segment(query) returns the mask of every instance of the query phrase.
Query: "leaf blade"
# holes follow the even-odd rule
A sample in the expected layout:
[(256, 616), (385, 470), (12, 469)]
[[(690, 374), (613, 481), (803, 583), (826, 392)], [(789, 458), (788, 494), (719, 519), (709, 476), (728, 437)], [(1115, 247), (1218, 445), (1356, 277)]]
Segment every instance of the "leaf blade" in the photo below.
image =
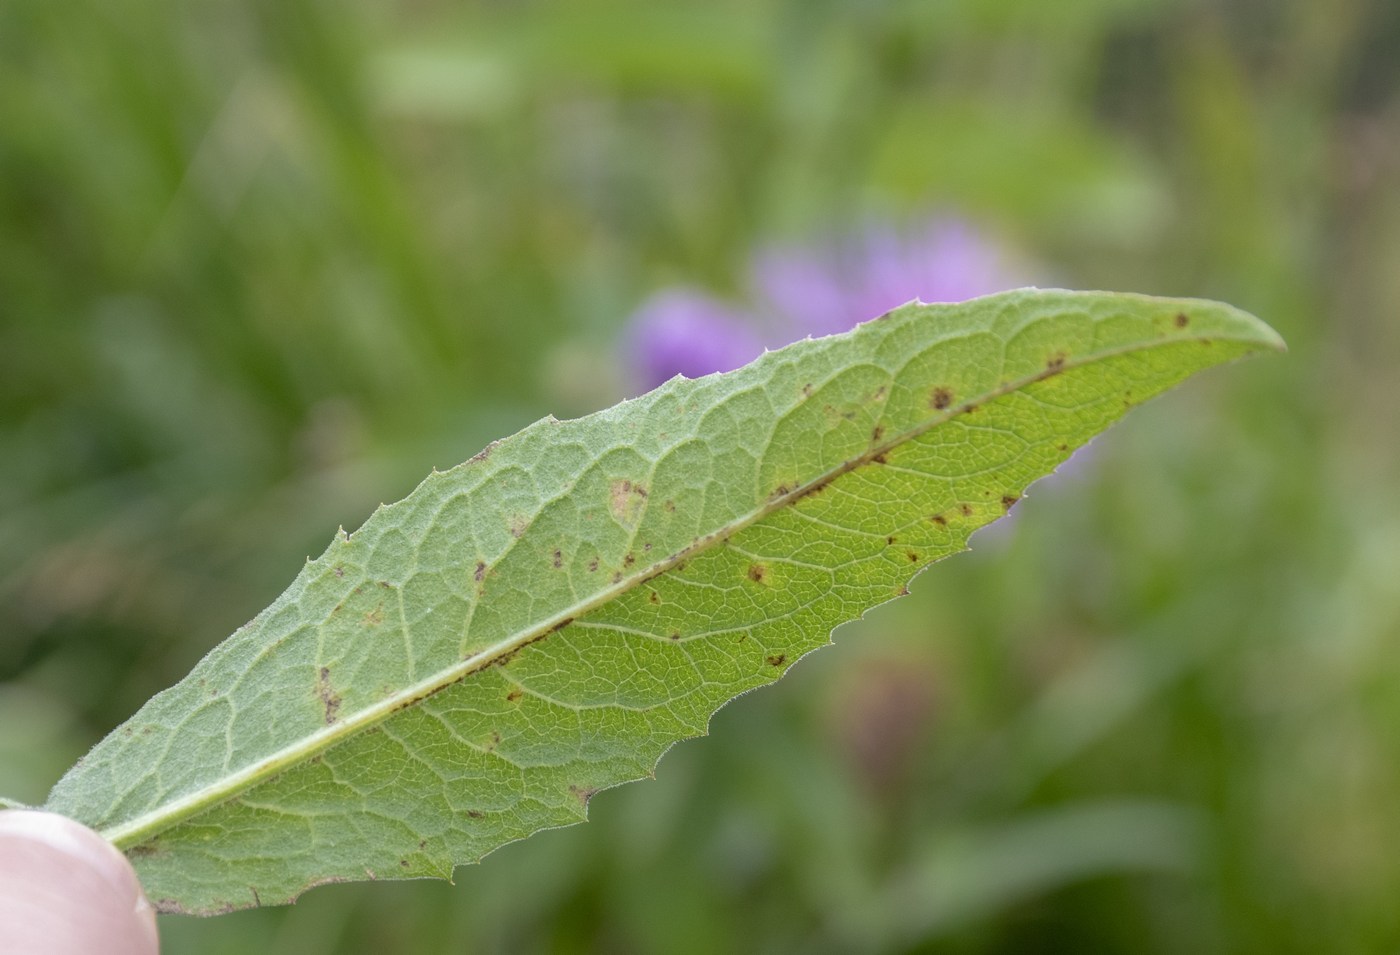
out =
[(651, 394), (574, 422), (540, 421), (460, 467), (432, 476), (402, 502), (378, 510), (355, 535), (340, 534), (275, 603), (106, 739), (57, 785), (47, 806), (99, 828), (128, 852), (159, 908), (206, 913), (289, 900), (319, 881), (437, 875), (538, 829), (580, 820), (596, 790), (647, 774), (673, 741), (702, 733), (712, 712), (735, 695), (773, 680), (844, 620), (898, 595), (915, 571), (964, 547), (968, 534), (1010, 508), (1025, 487), (1133, 405), (1198, 370), (1282, 342), (1253, 316), (1213, 303), (1091, 293), (1022, 291), (955, 306), (908, 306), (843, 336), (796, 344), (728, 375), (669, 383)]

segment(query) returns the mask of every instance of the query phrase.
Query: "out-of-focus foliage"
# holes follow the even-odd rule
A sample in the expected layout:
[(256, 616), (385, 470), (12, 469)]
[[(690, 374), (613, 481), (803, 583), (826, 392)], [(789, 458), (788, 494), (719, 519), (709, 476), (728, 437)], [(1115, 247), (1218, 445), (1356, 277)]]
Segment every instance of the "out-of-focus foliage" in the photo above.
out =
[(956, 214), (1044, 269), (1044, 283), (1223, 298), (1269, 318), (1294, 349), (1156, 405), (1021, 507), (1012, 528), (918, 582), (914, 598), (874, 616), (772, 690), (722, 710), (714, 738), (676, 748), (651, 783), (599, 796), (589, 824), (507, 848), (446, 884), (324, 887), (289, 909), (161, 923), (168, 952), (496, 951), (1291, 952), (1392, 950), (1400, 945), (1400, 734), (1400, 502), (1394, 409), (1400, 405), (1400, 6), (1383, 0), (947, 0), (620, 0), (509, 4), (12, 0), (0, 5), (0, 792), (38, 802), (63, 766), (267, 602), (328, 533), (542, 413), (578, 414), (621, 397), (623, 320), (651, 292), (677, 283), (738, 294), (754, 249), (831, 234), (845, 222)]

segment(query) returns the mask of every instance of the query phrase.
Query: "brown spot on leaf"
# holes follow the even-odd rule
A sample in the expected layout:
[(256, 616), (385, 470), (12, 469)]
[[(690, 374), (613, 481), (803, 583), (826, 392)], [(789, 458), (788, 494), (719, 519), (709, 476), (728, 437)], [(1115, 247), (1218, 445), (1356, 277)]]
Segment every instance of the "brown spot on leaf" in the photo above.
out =
[(1061, 371), (1064, 367), (1067, 360), (1067, 355), (1063, 352), (1057, 352), (1049, 357), (1046, 362), (1046, 367), (1048, 371), (1055, 372)]
[(786, 660), (786, 654), (778, 654), (776, 655), (770, 655), (766, 657), (767, 664), (774, 667), (782, 666)]
[(907, 559), (912, 563), (917, 563), (921, 556), (916, 552), (912, 550), (907, 550), (906, 555)]
[(1186, 328), (1190, 320), (1188, 315), (1184, 312), (1178, 312), (1175, 317), (1174, 322), (1176, 327), (1180, 329)]
[(668, 499), (663, 504), (663, 508), (669, 513), (674, 513), (676, 509), (674, 501)]
[(409, 867), (409, 863), (407, 859), (401, 859), (399, 863), (400, 866), (405, 868)]
[(621, 523), (630, 525), (636, 523), (642, 503), (646, 496), (645, 490), (628, 479), (619, 479), (611, 482), (609, 494), (609, 506), (614, 519)]
[(593, 796), (597, 794), (599, 788), (574, 785), (570, 785), (569, 790), (579, 801), (582, 806), (586, 807)]
[(516, 515), (511, 520), (508, 529), (511, 536), (517, 539), (523, 536), (528, 526), (528, 521), (523, 515)]
[(322, 666), (319, 670), (316, 689), (323, 706), (323, 715), (324, 721), (328, 726), (336, 721), (338, 711), (341, 705), (341, 698), (333, 689), (330, 683), (330, 671), (328, 667)]
[(553, 552), (552, 559), (552, 566), (556, 569), (562, 568), (563, 561), (561, 549), (557, 549)]
[(337, 578), (343, 578), (344, 574), (344, 570), (343, 566), (336, 566), (334, 569), (334, 573)]
[(623, 562), (624, 567), (630, 567), (634, 565), (636, 561), (634, 554), (632, 552), (628, 552), (625, 556)]
[(969, 517), (973, 515), (973, 510), (970, 504), (964, 502), (959, 505), (959, 512), (965, 517)]
[(486, 565), (483, 561), (478, 561), (474, 569), (473, 577), (475, 581), (480, 582), (483, 580), (486, 570)]
[(655, 605), (661, 602), (657, 591), (651, 590), (649, 596), (649, 602)]
[(931, 407), (938, 410), (942, 410), (948, 408), (951, 404), (953, 400), (953, 395), (950, 389), (946, 387), (938, 387), (932, 390), (930, 398), (930, 403)]
[(877, 425), (872, 429), (871, 438), (872, 442), (878, 443), (883, 438), (885, 431), (884, 425)]
[(469, 818), (478, 819), (483, 818), (483, 813), (479, 811), (473, 810), (467, 810), (466, 814)]
[(378, 627), (382, 625), (384, 621), (383, 605), (380, 604), (373, 609), (365, 613), (362, 618), (362, 626), (369, 628)]
[(873, 456), (872, 461), (878, 464), (886, 464), (888, 460), (887, 454), (882, 452)]
[(765, 583), (767, 570), (765, 565), (758, 563), (754, 563), (749, 566), (747, 573), (748, 579), (756, 583)]
[(679, 641), (681, 637), (681, 633), (674, 631), (668, 635), (668, 639), (672, 641)]
[(1019, 497), (1011, 495), (1004, 495), (1001, 499), (1002, 506), (1006, 511), (1010, 511), (1013, 506), (1019, 501)]
[(505, 699), (509, 702), (515, 702), (522, 698), (523, 692), (520, 688), (515, 688), (508, 692)]
[(587, 568), (589, 572), (596, 572), (599, 568), (599, 559), (595, 557), (589, 561)]
[(948, 522), (946, 517), (940, 513), (939, 514), (935, 514), (930, 517), (930, 521), (940, 526), (946, 527)]
[(813, 392), (813, 386), (811, 383), (803, 384), (802, 393), (804, 397), (810, 397)]

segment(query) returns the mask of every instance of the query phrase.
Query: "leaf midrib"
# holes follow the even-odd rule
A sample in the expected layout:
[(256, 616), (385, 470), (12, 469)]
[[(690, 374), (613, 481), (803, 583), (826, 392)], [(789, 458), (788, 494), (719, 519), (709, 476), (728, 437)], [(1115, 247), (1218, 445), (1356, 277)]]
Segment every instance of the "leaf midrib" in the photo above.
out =
[(901, 432), (780, 495), (773, 496), (757, 508), (674, 553), (601, 590), (594, 595), (449, 667), (287, 746), (268, 757), (247, 766), (210, 785), (187, 794), (125, 822), (102, 830), (101, 835), (123, 851), (219, 804), (228, 801), (287, 770), (512, 655), (631, 590), (726, 540), (848, 473), (974, 408), (1065, 372), (1125, 354), (1191, 341), (1215, 340), (1248, 342), (1252, 339), (1228, 335), (1210, 336), (1188, 335), (1126, 345), (1066, 360), (1062, 365), (1017, 379), (935, 414), (921, 424)]

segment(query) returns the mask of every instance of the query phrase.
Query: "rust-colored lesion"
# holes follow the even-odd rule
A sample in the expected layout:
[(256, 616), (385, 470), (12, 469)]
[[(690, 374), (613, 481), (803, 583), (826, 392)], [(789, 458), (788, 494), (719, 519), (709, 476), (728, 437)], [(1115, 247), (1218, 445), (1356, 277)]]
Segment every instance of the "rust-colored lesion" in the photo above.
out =
[[(612, 515), (616, 521), (629, 526), (635, 524), (648, 497), (648, 490), (643, 484), (627, 479), (612, 480), (609, 486), (609, 507)], [(674, 509), (672, 504), (667, 510)]]
[(317, 694), (322, 704), (324, 722), (328, 725), (335, 723), (342, 703), (341, 697), (333, 688), (330, 681), (331, 672), (329, 667), (323, 666), (319, 668), (316, 688)]

